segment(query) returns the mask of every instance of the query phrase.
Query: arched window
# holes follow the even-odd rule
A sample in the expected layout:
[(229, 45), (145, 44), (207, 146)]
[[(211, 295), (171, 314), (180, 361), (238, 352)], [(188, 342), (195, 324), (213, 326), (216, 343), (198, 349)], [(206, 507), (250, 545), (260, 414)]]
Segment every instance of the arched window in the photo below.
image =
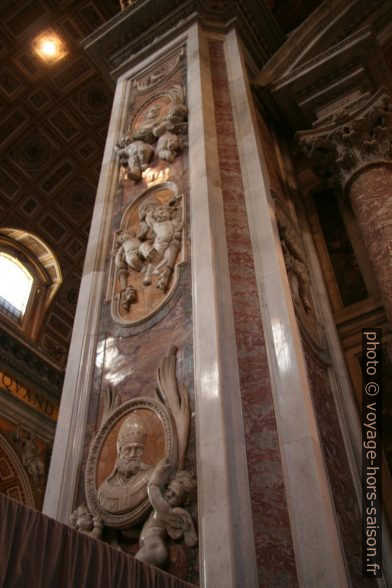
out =
[(13, 320), (19, 323), (25, 312), (30, 295), (33, 283), (33, 277), (27, 269), (15, 258), (4, 252), (0, 252), (0, 311)]
[(33, 341), (37, 340), (43, 319), (62, 281), (61, 271), (57, 260), (50, 248), (39, 238), (31, 233), (13, 228), (0, 228), (0, 319), (12, 326)]

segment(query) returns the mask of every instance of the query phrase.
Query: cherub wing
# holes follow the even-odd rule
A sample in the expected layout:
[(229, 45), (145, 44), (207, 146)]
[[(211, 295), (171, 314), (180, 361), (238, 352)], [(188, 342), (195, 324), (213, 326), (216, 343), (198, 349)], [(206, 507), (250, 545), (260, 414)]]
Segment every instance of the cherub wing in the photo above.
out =
[(197, 533), (191, 516), (184, 508), (177, 507), (172, 510), (172, 518), (171, 522), (167, 522), (167, 530), (168, 534), (172, 539), (177, 540), (182, 536), (184, 536), (185, 543), (189, 546), (194, 547), (198, 541)]

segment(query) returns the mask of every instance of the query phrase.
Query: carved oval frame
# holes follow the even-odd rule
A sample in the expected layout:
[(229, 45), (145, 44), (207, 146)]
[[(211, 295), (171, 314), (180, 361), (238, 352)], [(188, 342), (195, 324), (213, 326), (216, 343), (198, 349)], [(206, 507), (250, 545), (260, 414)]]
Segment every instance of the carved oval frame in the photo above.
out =
[(85, 493), (88, 506), (93, 515), (100, 518), (106, 526), (121, 529), (129, 528), (139, 523), (144, 519), (151, 507), (147, 494), (147, 482), (146, 486), (146, 497), (139, 506), (125, 513), (115, 514), (106, 511), (99, 503), (97, 494), (96, 477), (99, 457), (107, 437), (112, 429), (121, 419), (137, 409), (145, 409), (153, 411), (158, 417), (162, 425), (165, 444), (164, 459), (169, 461), (174, 466), (177, 459), (177, 441), (171, 417), (166, 407), (154, 398), (139, 397), (126, 402), (114, 411), (101, 426), (90, 448), (85, 473)]
[(115, 231), (112, 249), (112, 255), (111, 264), (109, 272), (109, 282), (106, 296), (106, 300), (111, 302), (111, 316), (113, 321), (118, 325), (122, 327), (130, 327), (139, 326), (145, 323), (158, 314), (168, 303), (176, 292), (180, 279), (181, 269), (186, 265), (188, 255), (186, 237), (187, 233), (186, 210), (187, 203), (185, 193), (183, 196), (182, 206), (183, 217), (182, 240), (181, 247), (174, 268), (172, 284), (159, 305), (151, 311), (146, 313), (144, 317), (134, 320), (129, 320), (122, 318), (118, 310), (119, 302), (119, 295), (115, 290), (115, 285), (116, 279), (114, 266), (115, 246), (118, 234), (122, 231), (128, 229), (129, 220), (134, 209), (139, 207), (143, 201), (154, 195), (154, 192), (158, 192), (164, 189), (172, 190), (174, 197), (179, 197), (179, 192), (177, 184), (169, 180), (150, 187), (145, 190), (138, 196), (127, 206), (122, 215), (119, 229)]
[[(143, 137), (138, 135), (138, 131), (135, 127), (136, 122), (143, 112), (145, 112), (155, 103), (162, 99), (167, 99), (168, 101), (167, 113), (176, 105), (185, 105), (185, 92), (183, 86), (176, 84), (169, 89), (156, 93), (147, 99), (136, 111), (130, 121), (128, 133), (135, 138), (134, 140), (140, 139), (150, 143), (154, 143), (159, 138), (152, 135), (149, 140), (148, 136)], [(159, 125), (165, 120), (165, 116), (160, 116), (159, 121), (156, 123)]]

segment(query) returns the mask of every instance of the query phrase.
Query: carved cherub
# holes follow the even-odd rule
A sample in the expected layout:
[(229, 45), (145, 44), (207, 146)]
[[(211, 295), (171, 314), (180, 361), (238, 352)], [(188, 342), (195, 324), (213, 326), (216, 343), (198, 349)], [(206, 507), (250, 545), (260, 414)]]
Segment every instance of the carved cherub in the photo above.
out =
[(121, 304), (124, 309), (128, 312), (132, 303), (136, 302), (137, 298), (137, 294), (136, 290), (133, 285), (128, 285), (122, 295), (122, 299)]
[(160, 159), (165, 160), (171, 163), (174, 161), (180, 149), (180, 146), (178, 137), (172, 133), (167, 131), (163, 135), (159, 137), (156, 149), (156, 152)]
[(142, 173), (147, 167), (154, 155), (154, 149), (147, 143), (141, 140), (137, 140), (130, 142), (129, 138), (125, 138), (120, 144), (116, 145), (116, 151), (120, 158), (120, 162), (121, 166), (127, 169), (127, 178), (134, 180), (136, 182), (142, 178)]
[(161, 568), (167, 560), (168, 556), (167, 537), (177, 540), (183, 537), (187, 545), (194, 547), (198, 542), (197, 534), (192, 517), (181, 505), (189, 505), (196, 486), (196, 481), (190, 472), (184, 471), (177, 472), (171, 479), (165, 491), (166, 481), (171, 469), (171, 465), (163, 459), (156, 467), (149, 481), (147, 489), (149, 498), (154, 510), (150, 515), (143, 527), (139, 540), (140, 548), (135, 557), (140, 560)]
[[(279, 220), (278, 222), (278, 228), (281, 241), (282, 249), (286, 267), (292, 288), (293, 296), (298, 306), (302, 304), (306, 312), (310, 311), (312, 307), (310, 300), (310, 281), (308, 271), (301, 251), (290, 232)], [(295, 285), (293, 277), (297, 282)]]
[[(138, 237), (144, 241), (139, 250), (142, 255), (148, 264), (144, 281), (145, 286), (151, 284), (152, 278), (152, 273), (160, 275), (158, 286), (161, 290), (165, 291), (167, 287), (181, 243), (182, 237), (182, 225), (181, 210), (173, 200), (172, 205), (154, 203), (150, 203), (144, 207), (140, 214), (142, 229)], [(177, 198), (181, 201), (181, 196)]]
[(136, 235), (134, 231), (130, 230), (123, 230), (120, 234), (117, 239), (118, 248), (115, 254), (115, 261), (116, 273), (120, 281), (122, 291), (127, 289), (128, 286), (127, 281), (129, 267), (139, 272), (145, 270), (145, 265), (140, 254), (140, 247), (142, 243), (140, 239)]
[(183, 224), (176, 208), (166, 205), (159, 205), (152, 211), (150, 222), (155, 235), (153, 246), (155, 252), (154, 261), (154, 274), (160, 275), (158, 286), (161, 290), (165, 291), (168, 285), (169, 279), (173, 269), (176, 257), (181, 246), (182, 232), (182, 228)]
[(22, 464), (37, 485), (39, 478), (44, 475), (45, 466), (35, 442), (35, 435), (27, 431), (27, 436), (22, 437), (20, 425), (18, 426), (14, 437), (16, 444), (21, 448)]
[(70, 516), (70, 520), (71, 524), (75, 529), (92, 537), (98, 539), (101, 537), (103, 528), (102, 520), (96, 517), (93, 517), (85, 503), (82, 503)]

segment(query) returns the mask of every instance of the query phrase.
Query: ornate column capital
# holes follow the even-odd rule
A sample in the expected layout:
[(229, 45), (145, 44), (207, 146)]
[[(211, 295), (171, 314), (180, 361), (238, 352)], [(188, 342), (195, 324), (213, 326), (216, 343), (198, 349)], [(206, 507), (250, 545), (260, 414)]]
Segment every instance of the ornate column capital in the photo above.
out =
[(327, 180), (333, 185), (340, 184), (344, 191), (360, 170), (381, 162), (392, 164), (392, 99), (383, 88), (376, 93), (359, 107), (351, 111), (347, 108), (340, 110), (328, 125), (297, 133), (297, 138), (307, 154), (314, 162), (314, 171), (320, 177)]

